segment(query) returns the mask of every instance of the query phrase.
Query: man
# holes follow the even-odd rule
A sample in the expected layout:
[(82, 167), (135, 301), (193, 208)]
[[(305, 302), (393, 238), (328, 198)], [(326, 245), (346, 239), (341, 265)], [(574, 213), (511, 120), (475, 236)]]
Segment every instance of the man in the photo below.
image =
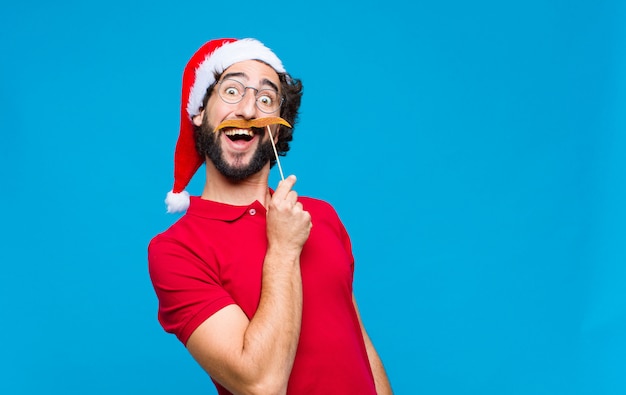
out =
[[(298, 196), (293, 187), (297, 178), (289, 176), (273, 191), (267, 186), (270, 169), (289, 149), (293, 130), (284, 124), (295, 125), (302, 92), (302, 83), (287, 74), (281, 62), (272, 51), (255, 39), (221, 39), (208, 42), (195, 53), (185, 68), (181, 110), (181, 129), (176, 148), (174, 187), (166, 200), (170, 212), (188, 210), (178, 221), (151, 241), (148, 252), (150, 274), (159, 302), (159, 321), (167, 332), (174, 333), (214, 381), (219, 394), (391, 394), (391, 388), (382, 364), (361, 322), (352, 292), (353, 259), (349, 237), (333, 208), (323, 201)], [(204, 161), (207, 180), (201, 197), (190, 197), (184, 188)], [(266, 127), (220, 126), (224, 121), (247, 121), (277, 118), (284, 121)]]

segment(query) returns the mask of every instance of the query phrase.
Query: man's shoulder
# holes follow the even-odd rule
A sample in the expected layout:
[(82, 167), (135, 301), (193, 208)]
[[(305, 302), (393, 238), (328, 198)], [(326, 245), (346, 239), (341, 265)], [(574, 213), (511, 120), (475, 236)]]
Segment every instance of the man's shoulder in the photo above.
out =
[[(163, 243), (170, 243), (188, 239), (188, 237), (197, 232), (197, 228), (203, 228), (198, 223), (199, 219), (187, 213), (185, 213), (167, 228), (154, 236), (150, 241), (150, 245), (154, 244), (158, 242)], [(204, 227), (205, 231), (208, 228)]]
[(309, 208), (313, 209), (316, 208), (329, 210), (328, 209), (335, 211), (333, 207), (328, 201), (321, 199), (308, 196), (302, 196), (297, 199), (303, 204), (305, 208)]
[(338, 218), (338, 214), (332, 204), (325, 200), (317, 198), (304, 196), (305, 197), (299, 197), (299, 201), (302, 203), (304, 210), (308, 211), (313, 217), (317, 217)]

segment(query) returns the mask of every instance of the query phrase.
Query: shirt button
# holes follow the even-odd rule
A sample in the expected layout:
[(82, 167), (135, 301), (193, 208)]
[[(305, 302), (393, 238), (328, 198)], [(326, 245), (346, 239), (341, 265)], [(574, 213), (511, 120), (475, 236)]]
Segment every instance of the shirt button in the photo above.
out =
[(249, 213), (252, 217), (253, 216), (256, 214), (256, 210), (253, 208), (252, 207), (249, 211)]

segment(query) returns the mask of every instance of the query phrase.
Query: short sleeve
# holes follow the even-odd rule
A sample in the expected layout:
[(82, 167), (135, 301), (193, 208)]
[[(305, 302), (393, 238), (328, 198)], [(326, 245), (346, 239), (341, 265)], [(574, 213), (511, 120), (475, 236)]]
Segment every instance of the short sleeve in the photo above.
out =
[(158, 320), (166, 332), (175, 334), (180, 341), (185, 344), (195, 329), (212, 315), (224, 307), (234, 303), (233, 299), (221, 285), (218, 274), (219, 268), (215, 259), (210, 260), (211, 254), (203, 254), (202, 259), (187, 245), (179, 241), (159, 235), (152, 239), (148, 247), (148, 263), (150, 276), (158, 301)]

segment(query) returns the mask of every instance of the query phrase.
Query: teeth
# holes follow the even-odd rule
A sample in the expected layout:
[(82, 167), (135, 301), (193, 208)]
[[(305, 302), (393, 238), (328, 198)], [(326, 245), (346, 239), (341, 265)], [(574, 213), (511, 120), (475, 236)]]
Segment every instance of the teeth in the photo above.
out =
[(243, 135), (244, 135), (252, 137), (254, 134), (251, 130), (247, 129), (230, 129), (223, 132), (228, 136)]

